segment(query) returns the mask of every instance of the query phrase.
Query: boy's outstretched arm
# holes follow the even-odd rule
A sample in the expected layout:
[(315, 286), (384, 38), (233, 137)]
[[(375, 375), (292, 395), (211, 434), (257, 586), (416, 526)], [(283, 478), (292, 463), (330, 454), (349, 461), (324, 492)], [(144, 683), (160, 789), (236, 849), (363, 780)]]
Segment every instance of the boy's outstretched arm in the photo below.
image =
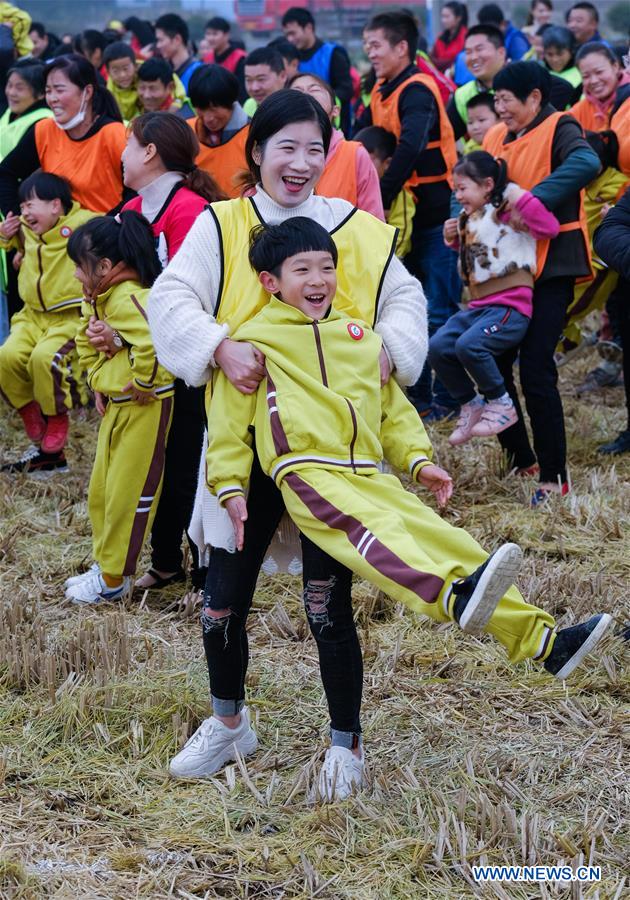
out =
[(243, 394), (233, 386), (223, 372), (219, 371), (214, 382), (208, 410), (208, 449), (206, 457), (206, 480), (210, 490), (223, 506), (230, 497), (244, 497), (245, 489), (249, 480), (253, 458), (252, 438), (249, 428), (254, 419), (256, 404), (256, 394)]
[(382, 416), (380, 437), (385, 457), (395, 467), (410, 474), (412, 478), (429, 489), (436, 496), (439, 506), (445, 506), (452, 494), (452, 480), (446, 471), (432, 463), (432, 447), (424, 426), (417, 412), (394, 379), (390, 379), (381, 389)]

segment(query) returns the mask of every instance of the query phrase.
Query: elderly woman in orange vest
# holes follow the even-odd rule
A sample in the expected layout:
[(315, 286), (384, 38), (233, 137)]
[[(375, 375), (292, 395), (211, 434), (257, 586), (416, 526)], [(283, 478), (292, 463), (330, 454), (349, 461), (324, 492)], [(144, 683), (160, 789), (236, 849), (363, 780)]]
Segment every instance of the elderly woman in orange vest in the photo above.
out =
[(247, 169), (245, 157), (245, 146), (249, 130), (249, 120), (241, 105), (237, 101), (239, 90), (238, 79), (230, 72), (218, 64), (200, 66), (192, 75), (189, 85), (189, 97), (197, 115), (194, 119), (187, 120), (190, 127), (194, 129), (200, 144), (200, 151), (196, 161), (197, 165), (209, 173), (223, 193), (231, 199), (240, 196), (242, 175)]
[(602, 131), (610, 128), (611, 116), (619, 98), (620, 93), (626, 85), (630, 86), (630, 73), (623, 71), (615, 53), (608, 45), (601, 42), (591, 42), (584, 45), (577, 53), (576, 64), (582, 77), (584, 92), (582, 98), (569, 110), (585, 130)]
[(121, 155), (126, 143), (126, 134), (116, 102), (110, 92), (98, 84), (94, 67), (83, 57), (74, 53), (54, 59), (46, 68), (46, 100), (55, 117), (40, 120), (22, 138), (11, 153), (0, 163), (0, 208), (4, 214), (19, 209), (17, 195), (19, 183), (40, 168), (68, 179), (72, 185), (73, 199), (86, 209), (101, 213), (107, 213), (121, 202), (123, 193)]
[(517, 423), (500, 435), (499, 439), (518, 475), (539, 472), (540, 485), (532, 497), (532, 505), (543, 503), (552, 492), (567, 493), (566, 446), (563, 410), (558, 390), (554, 351), (563, 327), (566, 310), (572, 298), (575, 278), (590, 275), (589, 241), (580, 190), (599, 173), (600, 161), (584, 138), (581, 127), (571, 115), (557, 111), (550, 105), (551, 75), (536, 62), (519, 62), (508, 65), (494, 77), (495, 107), (501, 121), (485, 135), (483, 148), (507, 161), (509, 178), (543, 202), (560, 222), (560, 234), (553, 240), (540, 240), (537, 247), (537, 267), (531, 324), (521, 345), (500, 358), (499, 364), (509, 392), (519, 410), (512, 369), (518, 351), (521, 384), (532, 429), (534, 447), (532, 451), (521, 411)]
[[(316, 193), (323, 196), (342, 198), (384, 221), (384, 213), (381, 195), (379, 178), (373, 163), (363, 145), (357, 141), (346, 140), (342, 132), (333, 128), (332, 136), (323, 173), (317, 185)], [(310, 73), (299, 73), (289, 82), (289, 87), (311, 96), (323, 107), (331, 122), (335, 121), (339, 112), (335, 95), (330, 85), (318, 76)]]

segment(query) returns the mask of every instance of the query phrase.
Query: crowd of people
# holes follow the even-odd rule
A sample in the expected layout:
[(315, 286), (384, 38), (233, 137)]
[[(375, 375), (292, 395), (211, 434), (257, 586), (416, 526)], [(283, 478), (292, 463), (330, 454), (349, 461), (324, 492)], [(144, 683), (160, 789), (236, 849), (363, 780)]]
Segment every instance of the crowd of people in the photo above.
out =
[[(88, 496), (94, 563), (65, 582), (66, 599), (83, 606), (121, 600), (135, 588), (158, 591), (189, 578), (202, 601), (201, 621), (214, 711), (170, 764), (175, 777), (206, 777), (258, 746), (244, 700), (249, 652), (246, 623), (260, 570), (302, 572), (306, 614), (317, 646), (332, 735), (318, 785), (323, 796), (345, 796), (363, 782), (361, 723), (362, 657), (352, 612), (351, 575), (364, 577), (413, 610), (472, 632), (487, 631), (503, 644), (511, 662), (532, 658), (554, 677), (565, 678), (594, 649), (612, 621), (606, 612), (566, 629), (515, 590), (521, 550), (507, 543), (489, 557), (467, 533), (448, 524), (380, 466), (384, 458), (446, 506), (454, 488), (448, 472), (434, 464), (426, 424), (452, 418), (451, 445), (498, 436), (511, 477), (532, 478), (531, 514), (571, 491), (557, 368), (594, 340), (579, 324), (594, 313), (602, 361), (578, 390), (596, 390), (624, 379), (629, 426), (599, 450), (612, 455), (630, 451), (630, 249), (630, 66), (624, 52), (600, 36), (597, 7), (578, 1), (558, 25), (551, 0), (533, 0), (528, 26), (516, 30), (496, 4), (485, 4), (470, 27), (465, 3), (444, 3), (441, 34), (429, 50), (411, 13), (401, 9), (376, 13), (364, 24), (362, 73), (341, 44), (320, 38), (311, 11), (297, 6), (284, 13), (277, 38), (248, 52), (223, 18), (211, 18), (197, 47), (180, 15), (166, 13), (151, 23), (134, 18), (59, 38), (9, 2), (0, 5), (1, 73), (7, 103), (0, 120), (0, 244), (3, 256), (0, 392), (30, 441), (20, 458), (1, 461), (5, 477), (55, 477), (69, 470), (65, 449), (75, 408), (93, 405), (101, 419)], [(136, 579), (138, 560), (148, 538), (152, 565)], [(532, 441), (514, 381), (516, 360)], [(189, 542), (192, 572), (184, 572), (183, 540)]]

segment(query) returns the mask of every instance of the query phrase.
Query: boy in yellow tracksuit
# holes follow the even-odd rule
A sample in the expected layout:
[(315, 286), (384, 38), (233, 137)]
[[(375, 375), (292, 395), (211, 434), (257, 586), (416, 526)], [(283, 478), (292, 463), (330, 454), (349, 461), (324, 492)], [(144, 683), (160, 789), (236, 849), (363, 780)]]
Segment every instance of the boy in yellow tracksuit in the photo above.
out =
[(67, 468), (64, 452), (69, 426), (68, 412), (78, 399), (75, 342), (80, 317), (81, 287), (74, 275), (74, 266), (67, 254), (68, 241), (73, 232), (95, 215), (72, 202), (70, 186), (66, 180), (50, 173), (37, 172), (21, 183), (19, 194), (22, 217), (9, 214), (0, 227), (0, 248), (24, 250), (17, 283), (25, 307), (13, 316), (9, 337), (0, 349), (0, 390), (8, 403), (20, 413), (27, 435), (38, 448), (32, 448), (18, 461), (2, 465), (2, 472), (50, 472)]
[(381, 387), (378, 360), (382, 341), (367, 325), (330, 310), (336, 287), (336, 247), (330, 235), (316, 223), (298, 217), (260, 231), (251, 245), (250, 260), (266, 290), (275, 295), (261, 312), (238, 329), (233, 339), (249, 341), (265, 355), (267, 373), (255, 395), (242, 395), (220, 371), (214, 383), (209, 407), (207, 473), (209, 487), (228, 511), (234, 525), (238, 550), (243, 546), (243, 522), (247, 515), (244, 496), (254, 455), (249, 428), (254, 421), (257, 453), (263, 470), (279, 485), (288, 513), (300, 530), (329, 555), (394, 598), (440, 622), (455, 621), (466, 631), (489, 631), (505, 646), (511, 661), (534, 658), (555, 676), (565, 678), (596, 644), (612, 621), (610, 615), (598, 615), (585, 623), (555, 632), (553, 616), (526, 602), (512, 584), (520, 563), (520, 549), (508, 543), (490, 557), (464, 530), (453, 527), (403, 488), (398, 478), (378, 472), (383, 456), (433, 492), (444, 506), (453, 490), (449, 474), (431, 463), (431, 446), (421, 421), (393, 378)]
[[(82, 283), (86, 298), (82, 307), (82, 317), (76, 341), (80, 361), (86, 373), (88, 386), (95, 394), (97, 410), (103, 416), (88, 493), (88, 507), (93, 533), (94, 564), (87, 573), (66, 580), (66, 597), (77, 603), (90, 604), (119, 599), (129, 592), (137, 560), (154, 517), (161, 490), (166, 441), (171, 420), (174, 388), (174, 377), (157, 362), (145, 311), (150, 286), (160, 272), (151, 225), (136, 212), (121, 212), (120, 222), (112, 217), (97, 217), (73, 235), (68, 252), (77, 265), (77, 276)], [(91, 345), (87, 329), (94, 318), (107, 323), (112, 332), (115, 352), (99, 352)]]

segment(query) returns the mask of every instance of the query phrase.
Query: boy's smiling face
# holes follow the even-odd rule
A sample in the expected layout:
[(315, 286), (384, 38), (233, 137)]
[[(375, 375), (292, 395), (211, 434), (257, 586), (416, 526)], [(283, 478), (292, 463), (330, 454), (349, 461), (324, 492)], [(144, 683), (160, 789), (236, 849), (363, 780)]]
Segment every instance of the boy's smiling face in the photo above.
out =
[(61, 200), (55, 199), (51, 201), (47, 200), (43, 200), (34, 195), (20, 203), (21, 218), (24, 224), (26, 224), (35, 234), (40, 235), (44, 234), (55, 226), (64, 211)]
[(283, 302), (298, 309), (311, 319), (318, 321), (326, 315), (333, 301), (337, 284), (335, 265), (331, 254), (327, 251), (306, 251), (287, 258), (282, 264), (279, 275), (266, 271), (261, 272), (259, 276), (262, 285), (268, 292), (279, 295)]

